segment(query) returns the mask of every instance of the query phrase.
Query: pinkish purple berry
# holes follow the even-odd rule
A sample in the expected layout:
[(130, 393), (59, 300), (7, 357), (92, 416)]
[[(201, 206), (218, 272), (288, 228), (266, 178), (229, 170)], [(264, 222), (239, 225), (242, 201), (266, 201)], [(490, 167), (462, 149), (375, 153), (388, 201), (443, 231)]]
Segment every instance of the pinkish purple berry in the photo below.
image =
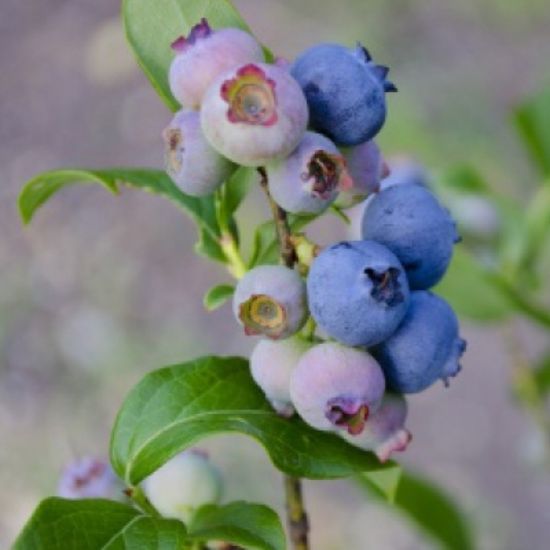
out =
[(274, 160), (284, 158), (294, 150), (300, 141), (306, 129), (308, 118), (307, 104), (301, 88), (285, 69), (261, 63), (251, 63), (234, 68), (224, 73), (217, 78), (208, 89), (204, 97), (201, 109), (201, 123), (205, 135), (215, 149), (231, 160), (244, 166), (260, 166)]
[(311, 347), (311, 343), (297, 336), (280, 341), (262, 340), (255, 346), (250, 358), (250, 366), (253, 379), (262, 390), (276, 411), (283, 416), (291, 416), (294, 411), (291, 401), (290, 392), (290, 377), (300, 358)]
[(93, 457), (84, 457), (74, 461), (66, 466), (63, 471), (58, 482), (57, 495), (61, 497), (71, 499), (94, 498), (104, 498), (118, 500), (124, 500), (123, 490), (123, 486), (107, 462)]
[(347, 164), (347, 168), (353, 184), (350, 188), (341, 193), (336, 200), (336, 205), (343, 208), (348, 208), (362, 201), (369, 195), (379, 190), (381, 180), (389, 174), (389, 169), (383, 158), (380, 150), (377, 144), (371, 140), (356, 146), (342, 149)]
[(165, 163), (166, 171), (174, 182), (183, 192), (193, 196), (203, 196), (213, 193), (231, 175), (237, 167), (213, 149), (202, 133), (200, 122), (200, 116), (198, 112), (181, 110), (174, 117), (170, 124), (163, 132), (163, 138), (165, 146)]
[(233, 298), (233, 311), (236, 318), (243, 327), (246, 335), (261, 335), (275, 340), (289, 337), (301, 329), (307, 319), (307, 312), (305, 283), (297, 272), (284, 266), (263, 265), (255, 268), (248, 272), (238, 283)]
[(405, 451), (412, 438), (412, 434), (404, 427), (407, 416), (407, 404), (404, 397), (400, 394), (386, 393), (379, 409), (367, 419), (363, 433), (357, 436), (345, 436), (346, 440), (352, 444), (366, 450), (373, 450), (381, 462), (386, 462), (391, 456), (393, 452)]
[(184, 108), (193, 109), (199, 109), (203, 97), (208, 87), (219, 74), (235, 66), (251, 62), (260, 62), (264, 60), (262, 49), (256, 39), (246, 32), (236, 28), (227, 28), (216, 30), (210, 28), (207, 21), (203, 18), (200, 23), (194, 26), (187, 37), (181, 36), (173, 42), (172, 49), (177, 53), (170, 67), (169, 80), (171, 92)]
[(327, 342), (313, 347), (303, 355), (291, 376), (290, 391), (294, 407), (305, 422), (317, 429), (326, 431), (345, 430), (351, 434), (357, 435), (361, 433), (369, 416), (375, 412), (381, 403), (385, 388), (385, 380), (380, 366), (367, 352), (335, 343)]
[(313, 132), (306, 132), (296, 150), (284, 160), (277, 161), (267, 165), (267, 171), (270, 191), (273, 198), (282, 208), (292, 213), (319, 213), (326, 209), (336, 198), (341, 190), (352, 188), (352, 182), (347, 170), (344, 158), (337, 148), (328, 138)]

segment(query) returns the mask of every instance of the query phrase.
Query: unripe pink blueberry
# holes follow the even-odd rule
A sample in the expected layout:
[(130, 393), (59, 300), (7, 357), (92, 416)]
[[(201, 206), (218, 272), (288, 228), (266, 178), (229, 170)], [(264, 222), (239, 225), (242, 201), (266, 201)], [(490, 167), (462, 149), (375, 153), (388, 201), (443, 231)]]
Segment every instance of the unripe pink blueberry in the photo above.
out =
[(176, 114), (167, 128), (163, 131), (163, 138), (165, 146), (165, 163), (166, 171), (177, 186), (184, 192), (193, 196), (204, 196), (212, 193), (231, 175), (236, 168), (234, 164), (218, 153), (209, 143), (203, 135), (200, 124), (200, 116), (198, 112), (181, 110)]
[(176, 54), (171, 64), (169, 74), (169, 84), (173, 95), (184, 108), (193, 109), (199, 108), (206, 89), (219, 74), (235, 66), (251, 62), (260, 62), (265, 59), (260, 44), (248, 32), (235, 28), (225, 28), (213, 31), (208, 24), (207, 20), (203, 18), (200, 23), (194, 26), (187, 37), (181, 36), (173, 42), (172, 47)]
[(314, 132), (306, 132), (297, 148), (285, 159), (271, 163), (266, 166), (270, 192), (274, 200), (284, 209), (292, 213), (319, 213), (326, 209), (336, 198), (341, 190), (350, 189), (353, 183), (346, 169), (346, 163), (342, 155), (334, 144), (326, 137)]
[(189, 450), (175, 456), (144, 480), (142, 486), (145, 494), (151, 503), (162, 516), (173, 519), (179, 519), (187, 523), (197, 508), (204, 505), (217, 503), (221, 496), (222, 485), (220, 473), (212, 464), (204, 452), (193, 450)]
[(284, 266), (262, 265), (251, 270), (238, 282), (233, 299), (233, 311), (236, 318), (243, 327), (246, 335), (262, 335), (272, 339), (287, 338), (301, 329), (307, 318), (307, 312), (305, 283), (297, 272)]
[(291, 375), (290, 390), (293, 405), (304, 421), (314, 428), (325, 431), (344, 430), (351, 434), (357, 435), (361, 433), (369, 416), (376, 412), (381, 402), (385, 388), (385, 381), (381, 368), (371, 355), (364, 351), (331, 342), (326, 342), (313, 347), (303, 355)]
[(412, 438), (412, 434), (404, 427), (407, 416), (407, 404), (403, 395), (392, 393), (386, 393), (379, 409), (367, 419), (363, 433), (357, 436), (345, 436), (346, 440), (352, 444), (366, 450), (373, 450), (381, 462), (386, 462), (391, 456), (393, 452), (405, 451)]
[(300, 337), (296, 336), (280, 341), (262, 340), (257, 343), (250, 357), (250, 366), (253, 379), (263, 391), (275, 410), (283, 416), (291, 416), (294, 411), (291, 401), (290, 392), (290, 377), (300, 358), (313, 345)]
[(342, 149), (347, 166), (348, 172), (351, 178), (353, 184), (350, 188), (339, 194), (336, 201), (336, 205), (343, 208), (348, 208), (362, 201), (369, 195), (378, 191), (380, 187), (381, 180), (389, 174), (389, 169), (383, 158), (380, 150), (375, 141), (371, 140), (356, 146)]
[(123, 485), (117, 477), (110, 466), (106, 461), (93, 457), (82, 457), (67, 465), (64, 469), (59, 479), (57, 491), (58, 496), (70, 499), (95, 498), (104, 498), (116, 500), (124, 500), (123, 489)]
[(201, 108), (201, 123), (205, 135), (212, 145), (222, 154), (236, 163), (247, 166), (260, 166), (274, 160), (284, 158), (294, 150), (300, 141), (306, 129), (308, 118), (308, 109), (304, 95), (300, 87), (287, 70), (276, 66), (259, 63), (250, 63), (232, 69), (219, 76), (211, 85), (205, 94)]

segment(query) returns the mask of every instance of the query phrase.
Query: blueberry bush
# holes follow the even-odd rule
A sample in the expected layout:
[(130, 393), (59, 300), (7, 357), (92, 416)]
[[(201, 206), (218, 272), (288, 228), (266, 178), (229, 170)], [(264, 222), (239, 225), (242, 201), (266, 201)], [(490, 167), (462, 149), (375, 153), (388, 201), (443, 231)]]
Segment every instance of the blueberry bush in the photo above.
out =
[[(127, 37), (140, 65), (173, 117), (163, 132), (165, 171), (146, 168), (62, 169), (40, 174), (25, 185), (18, 204), (25, 224), (53, 194), (74, 183), (97, 183), (116, 195), (121, 184), (161, 195), (192, 217), (198, 229), (197, 253), (225, 268), (235, 279), (235, 285), (220, 284), (204, 293), (205, 309), (212, 311), (231, 300), (238, 330), (258, 339), (250, 358), (209, 356), (152, 371), (129, 393), (120, 410), (111, 435), (110, 464), (85, 459), (67, 467), (57, 495), (41, 502), (14, 544), (14, 548), (44, 550), (249, 548), (266, 550), (307, 549), (309, 525), (300, 479), (348, 478), (370, 496), (400, 511), (444, 548), (467, 550), (475, 544), (461, 512), (441, 489), (389, 459), (409, 446), (406, 394), (421, 392), (441, 379), (446, 386), (460, 371), (459, 360), (466, 347), (452, 306), (431, 290), (433, 286), (465, 316), (494, 320), (518, 312), (548, 329), (550, 314), (522, 284), (527, 278), (537, 288), (550, 210), (548, 186), (542, 188), (526, 211), (494, 193), (474, 169), (461, 166), (428, 186), (418, 172), (389, 168), (374, 140), (387, 117), (387, 94), (398, 90), (364, 46), (315, 45), (291, 61), (278, 58), (254, 37), (244, 20), (228, 0), (124, 0), (122, 12)], [(287, 513), (287, 533), (276, 513), (265, 505), (241, 501), (220, 504), (222, 478), (206, 456), (193, 446), (205, 437), (225, 432), (245, 434), (259, 442), (284, 478)], [(366, 200), (360, 240), (349, 240), (321, 249), (305, 230), (314, 219), (329, 212), (348, 222), (347, 208)], [(518, 125), (546, 178), (550, 173), (548, 121), (548, 103), (529, 103), (517, 112)], [(260, 186), (273, 216), (256, 228), (251, 250), (244, 251), (235, 214), (251, 187)], [(548, 360), (536, 371), (522, 367), (517, 379), (518, 395), (540, 423), (547, 423), (541, 408), (542, 394), (550, 385)], [(464, 240), (461, 246), (456, 224), (433, 190), (449, 204)]]

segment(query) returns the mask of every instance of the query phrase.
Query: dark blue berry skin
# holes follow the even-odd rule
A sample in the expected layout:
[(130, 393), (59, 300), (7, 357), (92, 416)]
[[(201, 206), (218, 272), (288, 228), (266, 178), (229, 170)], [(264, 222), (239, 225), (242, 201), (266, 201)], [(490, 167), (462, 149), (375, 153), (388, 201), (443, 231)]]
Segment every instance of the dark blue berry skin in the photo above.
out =
[(402, 393), (417, 393), (427, 388), (440, 378), (447, 384), (449, 378), (455, 376), (460, 370), (459, 360), (466, 347), (466, 342), (460, 338), (458, 322), (453, 310), (443, 299), (427, 291), (415, 291), (410, 294), (410, 305), (403, 321), (396, 331), (385, 341), (370, 350), (383, 369), (388, 387), (394, 391)]
[(354, 50), (335, 44), (320, 44), (307, 50), (298, 57), (292, 65), (290, 71), (292, 75), (300, 84), (306, 97), (310, 112), (310, 124), (313, 129), (328, 136), (339, 145), (357, 145), (373, 138), (383, 126), (386, 116), (385, 92), (396, 91), (395, 85), (385, 80), (389, 69), (375, 64), (367, 50), (360, 45)]
[(365, 211), (362, 222), (362, 235), (364, 239), (374, 240), (386, 246), (399, 258), (407, 273), (410, 288), (415, 290), (428, 289), (437, 283), (445, 273), (451, 260), (454, 245), (459, 239), (454, 222), (449, 213), (426, 188), (416, 185), (399, 185), (389, 187), (374, 196)]
[(342, 242), (322, 251), (312, 264), (307, 280), (308, 301), (311, 314), (320, 327), (326, 331), (328, 335), (342, 343), (352, 346), (371, 346), (382, 341), (390, 336), (402, 320), (408, 307), (409, 291), (407, 280), (403, 267), (393, 253), (379, 243), (369, 241)]

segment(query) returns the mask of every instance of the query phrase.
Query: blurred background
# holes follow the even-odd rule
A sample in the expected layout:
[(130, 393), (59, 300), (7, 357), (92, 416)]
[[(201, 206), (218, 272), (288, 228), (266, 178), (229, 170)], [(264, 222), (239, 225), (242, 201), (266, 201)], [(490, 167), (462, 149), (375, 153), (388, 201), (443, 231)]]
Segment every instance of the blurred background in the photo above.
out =
[[(82, 454), (106, 455), (111, 426), (125, 393), (149, 370), (202, 355), (247, 353), (253, 344), (238, 331), (227, 305), (212, 314), (204, 311), (201, 298), (210, 285), (230, 280), (226, 273), (191, 253), (196, 236), (193, 224), (166, 200), (128, 189), (116, 198), (91, 185), (66, 190), (44, 207), (26, 229), (19, 220), (16, 199), (24, 182), (40, 171), (65, 166), (162, 165), (160, 133), (171, 116), (140, 71), (124, 41), (117, 2), (110, 0), (2, 0), (0, 9), (0, 411), (0, 547), (7, 547), (41, 498), (54, 492), (62, 465)], [(278, 54), (291, 58), (307, 46), (320, 41), (365, 42), (378, 63), (389, 65), (399, 93), (389, 97), (389, 119), (378, 140), (385, 154), (408, 153), (438, 175), (464, 163), (478, 167), (493, 189), (520, 206), (541, 182), (510, 122), (511, 108), (550, 84), (550, 11), (547, 0), (444, 0), (339, 0), (235, 0), (256, 34)], [(461, 504), (473, 526), (480, 549), (546, 549), (550, 533), (550, 477), (544, 467), (544, 436), (511, 390), (517, 361), (536, 361), (544, 353), (549, 333), (513, 316), (507, 319), (461, 320), (469, 345), (461, 374), (446, 391), (440, 384), (410, 399), (410, 428), (415, 438), (401, 462), (441, 484)], [(437, 547), (398, 514), (368, 499), (349, 483), (343, 482), (305, 482), (314, 550), (402, 550)], [(282, 494), (277, 474), (258, 445), (243, 438), (221, 437), (203, 443), (227, 477), (226, 497), (265, 501), (282, 511)], [(341, 222), (333, 219), (313, 227), (312, 237), (326, 244), (347, 234)], [(240, 215), (249, 226), (267, 216), (259, 194), (252, 193)], [(448, 296), (460, 311), (460, 294)], [(477, 278), (457, 272), (475, 286)]]

